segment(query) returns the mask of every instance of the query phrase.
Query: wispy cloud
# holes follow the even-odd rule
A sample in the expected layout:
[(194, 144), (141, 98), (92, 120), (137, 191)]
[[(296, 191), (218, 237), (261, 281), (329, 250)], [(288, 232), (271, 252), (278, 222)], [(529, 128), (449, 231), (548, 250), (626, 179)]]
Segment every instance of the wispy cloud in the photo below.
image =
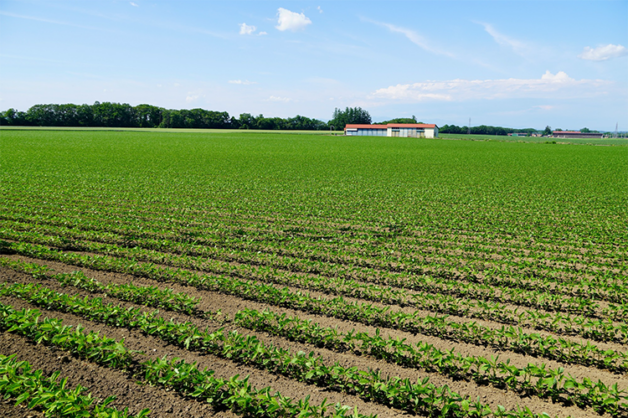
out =
[(585, 60), (600, 61), (604, 61), (610, 59), (628, 55), (628, 49), (621, 45), (617, 45), (609, 44), (610, 45), (601, 46), (594, 48), (589, 47), (585, 47), (582, 53), (578, 57)]
[(256, 31), (256, 27), (252, 25), (247, 25), (246, 23), (242, 23), (239, 25), (240, 27), (239, 35), (250, 35), (254, 32)]
[(185, 100), (187, 103), (191, 103), (195, 102), (199, 99), (199, 95), (191, 94), (193, 93), (188, 93), (188, 94), (185, 99)]
[(268, 101), (275, 102), (284, 102), (286, 103), (291, 101), (292, 99), (285, 97), (273, 96), (271, 95), (268, 100)]
[(494, 41), (500, 45), (510, 48), (517, 54), (522, 55), (529, 51), (530, 47), (525, 43), (521, 41), (507, 36), (496, 30), (491, 24), (480, 22), (474, 22), (481, 25), (482, 25), (487, 33), (494, 39)]
[(62, 21), (53, 20), (39, 17), (16, 14), (8, 12), (0, 11), (0, 15), (4, 15), (4, 16), (35, 21), (53, 24), (74, 27), (83, 29), (94, 30), (103, 30), (107, 31), (108, 30), (98, 28), (79, 25)]
[(139, 5), (133, 2), (130, 2), (130, 5), (135, 7), (139, 7)]
[(361, 20), (370, 23), (386, 28), (390, 31), (394, 33), (398, 33), (402, 34), (409, 40), (416, 45), (425, 50), (432, 53), (453, 57), (454, 55), (446, 51), (437, 48), (433, 46), (421, 35), (417, 32), (413, 30), (394, 25), (389, 23), (381, 22), (366, 18), (362, 17)]
[(319, 6), (317, 6), (317, 11), (318, 9), (319, 13), (323, 13), (323, 11), (321, 7)]
[(231, 84), (246, 85), (250, 85), (257, 84), (257, 82), (254, 82), (246, 80), (241, 80), (237, 79), (239, 80), (230, 80), (227, 82)]
[(370, 97), (398, 101), (414, 102), (433, 101), (459, 101), (481, 99), (532, 98), (574, 98), (589, 97), (607, 94), (609, 92), (604, 87), (609, 88), (615, 83), (604, 80), (591, 80), (587, 79), (575, 80), (562, 71), (554, 74), (547, 70), (539, 79), (514, 79), (474, 80), (458, 79), (443, 81), (429, 81), (410, 84), (400, 84), (376, 90)]
[(278, 24), (276, 28), (281, 31), (287, 31), (285, 30), (294, 31), (303, 30), (307, 26), (313, 22), (302, 13), (298, 13), (282, 8), (278, 8)]
[(264, 31), (260, 31), (262, 32), (259, 32), (257, 36), (263, 36), (268, 34), (268, 33)]

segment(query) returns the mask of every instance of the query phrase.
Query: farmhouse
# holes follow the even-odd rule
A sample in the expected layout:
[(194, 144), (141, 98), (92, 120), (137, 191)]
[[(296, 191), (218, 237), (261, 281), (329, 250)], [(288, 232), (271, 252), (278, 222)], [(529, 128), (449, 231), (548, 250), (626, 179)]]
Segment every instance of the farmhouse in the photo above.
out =
[(438, 137), (438, 127), (434, 124), (396, 124), (381, 125), (355, 124), (347, 124), (344, 131), (346, 136), (377, 136), (400, 137), (414, 137), (433, 138)]
[(578, 131), (553, 131), (552, 137), (557, 138), (582, 138), (599, 139), (603, 138), (603, 133), (588, 133), (590, 132), (585, 133)]

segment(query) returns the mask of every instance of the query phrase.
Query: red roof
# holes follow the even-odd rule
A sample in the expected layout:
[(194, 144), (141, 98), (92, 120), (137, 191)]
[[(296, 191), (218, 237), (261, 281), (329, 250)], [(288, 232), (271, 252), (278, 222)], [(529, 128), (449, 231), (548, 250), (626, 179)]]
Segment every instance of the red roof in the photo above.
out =
[(434, 124), (406, 124), (394, 123), (392, 124), (383, 125), (357, 124), (347, 124), (345, 129), (377, 129), (398, 128), (434, 128), (437, 126)]
[(569, 133), (572, 134), (579, 133), (583, 133), (580, 131), (553, 131), (553, 135), (554, 134)]
[(387, 129), (387, 125), (381, 125), (361, 124), (347, 124), (345, 128), (346, 129)]
[(408, 124), (392, 123), (394, 124), (390, 124), (386, 125), (389, 127), (398, 128), (434, 128), (437, 126), (434, 124)]

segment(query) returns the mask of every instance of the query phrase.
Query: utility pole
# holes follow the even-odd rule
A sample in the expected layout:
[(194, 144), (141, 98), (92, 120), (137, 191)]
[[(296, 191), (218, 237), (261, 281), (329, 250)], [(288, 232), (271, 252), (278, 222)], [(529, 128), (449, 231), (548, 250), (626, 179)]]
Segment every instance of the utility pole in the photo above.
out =
[(618, 123), (617, 121), (616, 126), (614, 138), (618, 138)]

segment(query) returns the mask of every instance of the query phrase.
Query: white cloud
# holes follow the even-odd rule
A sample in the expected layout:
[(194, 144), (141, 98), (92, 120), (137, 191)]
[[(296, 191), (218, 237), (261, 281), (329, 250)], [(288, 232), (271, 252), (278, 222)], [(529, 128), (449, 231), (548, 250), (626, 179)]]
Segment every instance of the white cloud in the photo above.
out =
[(193, 93), (188, 93), (188, 94), (185, 99), (185, 100), (187, 103), (191, 103), (196, 101), (200, 98), (199, 97), (198, 95), (191, 94)]
[(130, 2), (130, 6), (131, 5), (135, 7), (139, 7), (139, 5), (133, 2)]
[(257, 82), (254, 82), (246, 80), (241, 80), (237, 79), (239, 80), (229, 80), (228, 83), (233, 84), (244, 85), (248, 85), (257, 84)]
[(621, 45), (617, 45), (609, 44), (609, 45), (596, 47), (598, 48), (585, 47), (582, 53), (578, 57), (585, 60), (602, 61), (610, 59), (628, 55), (628, 49)]
[(303, 13), (299, 13), (293, 12), (283, 8), (278, 8), (278, 24), (276, 28), (281, 31), (289, 30), (292, 31), (302, 30), (308, 25), (312, 23), (310, 19), (306, 17)]
[(238, 32), (242, 35), (251, 35), (256, 29), (256, 27), (252, 25), (248, 25), (245, 23), (241, 23), (240, 26), (240, 32)]
[(544, 110), (551, 110), (555, 108), (555, 106), (551, 105), (539, 105), (534, 107)]
[(430, 45), (429, 42), (418, 33), (416, 31), (391, 24), (382, 22), (380, 22), (365, 18), (361, 20), (371, 23), (384, 27), (394, 33), (401, 33), (413, 43), (418, 46), (427, 51), (437, 54), (453, 57), (451, 53), (438, 49)]
[(602, 95), (608, 93), (602, 88), (611, 86), (614, 82), (602, 80), (575, 80), (562, 71), (554, 74), (548, 71), (538, 79), (518, 79), (472, 80), (458, 79), (443, 81), (429, 81), (410, 84), (400, 84), (376, 90), (370, 97), (375, 98), (412, 102), (431, 101), (458, 101), (480, 99), (528, 98), (578, 98)]
[(323, 11), (321, 7), (319, 6), (317, 6), (317, 11), (318, 9), (319, 13), (323, 13)]
[(492, 25), (486, 23), (476, 22), (482, 25), (487, 33), (492, 36), (495, 41), (500, 45), (508, 47), (518, 54), (523, 54), (529, 47), (523, 42), (509, 37), (497, 31)]
[(258, 36), (262, 36), (267, 35), (267, 32), (263, 31), (262, 31), (258, 33)]
[(291, 99), (290, 98), (274, 96), (271, 95), (268, 100), (268, 101), (277, 102), (284, 102), (286, 103), (291, 101)]

